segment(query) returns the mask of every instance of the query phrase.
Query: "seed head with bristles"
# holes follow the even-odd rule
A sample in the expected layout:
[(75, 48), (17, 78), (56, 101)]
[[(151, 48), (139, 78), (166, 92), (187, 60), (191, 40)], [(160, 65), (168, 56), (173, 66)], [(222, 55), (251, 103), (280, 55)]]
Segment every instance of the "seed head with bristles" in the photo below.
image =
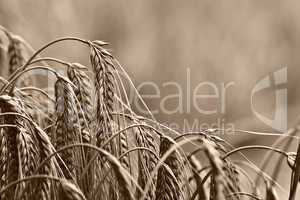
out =
[[(11, 124), (16, 126), (14, 127), (8, 127), (1, 132), (4, 137), (1, 145), (5, 145), (3, 154), (3, 159), (6, 159), (1, 161), (2, 169), (6, 169), (0, 173), (6, 173), (1, 175), (3, 180), (0, 180), (5, 183), (9, 183), (18, 179), (23, 178), (32, 174), (35, 169), (37, 165), (37, 161), (35, 157), (38, 153), (38, 148), (35, 144), (35, 140), (34, 135), (31, 128), (30, 123), (23, 118), (17, 115), (23, 115), (24, 117), (28, 117), (25, 112), (24, 107), (21, 100), (14, 97), (6, 96), (0, 96), (0, 107), (3, 112), (9, 112), (16, 113), (16, 115), (8, 115), (3, 118), (4, 124)], [(13, 195), (14, 191), (14, 187), (8, 195), (8, 196)], [(19, 190), (22, 185), (18, 187)]]
[(113, 57), (109, 54), (108, 54), (106, 50), (100, 46), (96, 45), (91, 45), (91, 53), (90, 57), (94, 73), (96, 98), (96, 120), (98, 129), (96, 137), (97, 141), (97, 145), (100, 146), (112, 133), (112, 128), (113, 124), (112, 122), (113, 118), (112, 114), (114, 110), (115, 80), (113, 75), (114, 71)]
[[(176, 150), (165, 160), (165, 165), (162, 165), (158, 171), (157, 185), (156, 192), (156, 199), (159, 200), (176, 200), (174, 199), (183, 200), (184, 198), (184, 192), (182, 186), (184, 181), (183, 180), (183, 175), (184, 165), (182, 157), (180, 153)], [(166, 136), (161, 136), (160, 147), (160, 156), (162, 157), (174, 144), (170, 138)]]
[[(68, 82), (61, 78), (59, 78), (55, 84), (56, 108), (56, 118), (57, 116), (56, 125), (56, 148), (59, 149), (67, 145), (72, 144), (76, 142), (80, 142), (81, 135), (80, 134), (80, 125), (78, 121), (78, 114), (74, 97), (75, 95), (71, 86)], [(76, 163), (80, 162), (80, 157), (75, 157), (76, 155), (74, 151), (70, 150), (66, 150), (61, 153), (62, 158), (66, 164), (73, 177), (75, 177), (76, 171), (75, 167)], [(68, 176), (68, 172), (65, 171), (65, 175)], [(72, 177), (67, 177), (70, 178)]]
[[(157, 163), (157, 160), (153, 154), (148, 152), (143, 151), (139, 151), (138, 154), (138, 168), (139, 172), (138, 177), (138, 182), (140, 186), (144, 189), (150, 176), (150, 175), (153, 171)], [(147, 130), (146, 128), (142, 127), (138, 127), (134, 129), (136, 132), (136, 136), (137, 146), (141, 147), (145, 147), (148, 148), (154, 152), (157, 152), (157, 146), (155, 143), (154, 138), (151, 133), (151, 130)], [(152, 185), (147, 196), (147, 198), (151, 199), (155, 199), (155, 191), (157, 178), (156, 175), (152, 181)], [(139, 198), (141, 194), (138, 190), (136, 195), (138, 199)]]
[(85, 196), (79, 188), (75, 185), (69, 181), (65, 180), (62, 180), (60, 183), (60, 188), (59, 199), (70, 200), (86, 200), (86, 198)]
[(73, 63), (72, 66), (68, 67), (68, 72), (67, 70), (68, 77), (76, 87), (75, 89), (74, 87), (74, 92), (79, 102), (76, 102), (81, 128), (81, 132), (83, 139), (82, 137), (83, 142), (90, 143), (90, 133), (92, 118), (92, 98), (91, 94), (92, 88), (91, 84), (90, 79), (87, 75), (82, 69), (85, 69), (81, 65), (77, 63)]

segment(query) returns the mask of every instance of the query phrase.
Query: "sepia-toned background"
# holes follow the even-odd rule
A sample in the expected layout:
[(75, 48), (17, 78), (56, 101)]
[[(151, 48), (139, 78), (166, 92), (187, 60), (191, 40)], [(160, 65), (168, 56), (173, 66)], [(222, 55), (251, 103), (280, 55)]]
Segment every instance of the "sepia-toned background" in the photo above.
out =
[[(178, 83), (183, 89), (183, 104), (187, 105), (191, 101), (186, 94), (187, 81), (191, 82), (191, 89), (195, 88), (198, 84), (205, 81), (213, 83), (218, 86), (223, 83), (235, 83), (226, 91), (225, 112), (221, 114), (218, 99), (203, 99), (199, 104), (206, 109), (218, 108), (218, 112), (210, 115), (201, 114), (192, 108), (190, 112), (177, 113), (170, 115), (161, 111), (155, 116), (160, 122), (175, 123), (182, 126), (185, 119), (191, 123), (196, 119), (203, 123), (213, 124), (221, 119), (225, 125), (229, 123), (233, 124), (236, 129), (250, 130), (264, 132), (279, 132), (267, 126), (254, 116), (251, 110), (251, 91), (257, 82), (274, 71), (286, 67), (288, 71), (288, 83), (282, 87), (288, 88), (288, 127), (295, 126), (300, 110), (299, 71), (300, 63), (300, 2), (289, 0), (242, 1), (238, 0), (228, 1), (195, 0), (187, 1), (171, 0), (157, 1), (134, 0), (126, 1), (92, 0), (81, 1), (77, 0), (43, 1), (26, 0), (22, 1), (12, 0), (0, 0), (0, 24), (6, 27), (13, 32), (24, 37), (35, 49), (56, 38), (64, 36), (75, 36), (91, 40), (98, 39), (109, 42), (111, 50), (128, 72), (136, 86), (146, 81), (155, 83), (159, 87), (161, 98), (145, 99), (151, 110), (160, 107), (161, 99), (176, 92), (176, 88), (164, 87), (163, 84), (169, 81)], [(43, 55), (54, 56), (61, 59), (89, 64), (88, 55), (82, 46), (67, 44), (67, 46), (59, 45), (48, 50)], [(274, 115), (275, 99), (275, 88), (271, 88), (255, 97), (255, 107), (261, 113), (270, 118)], [(276, 137), (263, 137), (237, 133), (223, 136), (235, 145), (248, 144), (271, 144)], [(260, 160), (262, 155), (260, 151), (246, 153), (253, 160)], [(282, 173), (281, 182), (284, 186), (289, 184), (289, 178)], [(141, 94), (151, 94), (153, 88), (144, 87)], [(174, 98), (168, 105), (170, 110), (179, 103)], [(208, 94), (212, 91), (208, 89), (201, 90), (203, 94)], [(191, 71), (191, 77), (187, 80), (187, 70)]]

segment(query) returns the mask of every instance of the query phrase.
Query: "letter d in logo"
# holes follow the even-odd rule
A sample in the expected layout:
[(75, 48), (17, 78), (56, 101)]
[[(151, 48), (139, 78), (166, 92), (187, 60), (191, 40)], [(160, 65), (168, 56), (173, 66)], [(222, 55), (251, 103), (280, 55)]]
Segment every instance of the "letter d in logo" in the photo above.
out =
[[(253, 105), (253, 98), (254, 94), (260, 91), (268, 88), (271, 87), (271, 81), (270, 76), (272, 75), (269, 75), (264, 78), (258, 82), (252, 90), (251, 95), (251, 108), (254, 115), (264, 123), (272, 128), (281, 132), (285, 132), (287, 129), (287, 88), (280, 88), (275, 90), (275, 97), (276, 102), (275, 107), (274, 118), (270, 119), (256, 111)], [(276, 89), (276, 86), (282, 85), (287, 83), (287, 67), (281, 69), (274, 72), (273, 73), (274, 83)]]

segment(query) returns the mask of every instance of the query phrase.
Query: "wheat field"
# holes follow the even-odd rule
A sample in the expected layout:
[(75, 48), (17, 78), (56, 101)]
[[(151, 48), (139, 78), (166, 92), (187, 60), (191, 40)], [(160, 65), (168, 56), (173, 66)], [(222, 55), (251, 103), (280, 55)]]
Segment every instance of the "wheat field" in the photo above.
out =
[[(235, 148), (227, 141), (219, 137), (217, 129), (207, 129), (194, 132), (183, 133), (168, 127), (150, 116), (142, 116), (137, 114), (129, 102), (127, 92), (129, 87), (140, 97), (126, 72), (126, 67), (122, 66), (109, 50), (109, 44), (100, 40), (92, 41), (74, 37), (67, 37), (56, 39), (35, 50), (22, 37), (11, 32), (2, 26), (1, 35), (0, 69), (8, 72), (8, 77), (1, 77), (0, 92), (0, 198), (4, 200), (18, 199), (67, 200), (108, 200), (112, 199), (137, 200), (192, 200), (259, 199), (272, 200), (279, 199), (276, 193), (282, 189), (277, 179), (279, 173), (286, 173), (290, 178), (289, 200), (297, 199), (297, 186), (300, 179), (300, 148), (294, 152), (286, 152), (290, 143), (298, 139), (299, 126), (291, 129), (285, 134), (279, 136), (273, 146), (252, 145)], [(45, 56), (45, 50), (58, 44), (62, 45), (67, 41), (77, 43), (88, 53), (90, 61), (89, 66)], [(244, 155), (243, 150), (255, 149), (268, 152), (258, 167)], [(45, 71), (55, 82), (47, 88), (39, 88), (36, 83), (44, 80), (36, 71)], [(279, 163), (284, 162), (289, 166), (290, 172), (282, 172)], [(274, 154), (281, 155), (276, 164), (268, 162)], [(265, 173), (265, 169), (270, 165), (275, 167), (272, 174)], [(140, 98), (141, 104), (147, 109), (145, 102)], [(238, 155), (240, 159), (232, 159), (232, 155)], [(187, 144), (191, 148), (184, 148)]]

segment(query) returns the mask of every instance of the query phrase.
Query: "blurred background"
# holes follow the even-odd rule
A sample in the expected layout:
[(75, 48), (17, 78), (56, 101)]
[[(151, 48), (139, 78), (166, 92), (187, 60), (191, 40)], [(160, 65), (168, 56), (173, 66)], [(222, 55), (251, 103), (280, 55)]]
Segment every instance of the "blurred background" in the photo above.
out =
[[(185, 119), (192, 124), (195, 119), (202, 123), (213, 124), (221, 120), (223, 124), (234, 124), (234, 128), (264, 132), (279, 132), (266, 125), (254, 116), (251, 110), (251, 91), (258, 81), (277, 70), (287, 67), (287, 84), (281, 87), (288, 88), (288, 127), (295, 126), (300, 110), (300, 92), (298, 88), (300, 71), (300, 57), (298, 53), (300, 49), (300, 2), (296, 1), (267, 0), (253, 1), (247, 0), (243, 1), (237, 0), (227, 1), (195, 0), (187, 1), (171, 0), (157, 1), (136, 0), (124, 1), (94, 0), (81, 1), (77, 0), (43, 1), (25, 0), (21, 1), (13, 0), (0, 0), (0, 24), (6, 27), (13, 32), (22, 36), (36, 49), (53, 39), (64, 36), (75, 36), (92, 40), (97, 39), (109, 42), (113, 53), (128, 72), (136, 86), (148, 81), (156, 83), (160, 91), (161, 99), (145, 99), (152, 111), (158, 108), (163, 97), (176, 92), (176, 88), (162, 86), (168, 81), (173, 81), (179, 84), (185, 95), (188, 80), (193, 90), (199, 83), (206, 81), (213, 83), (219, 87), (223, 83), (234, 82), (226, 91), (225, 112), (220, 112), (220, 101), (213, 99), (203, 99), (199, 104), (206, 109), (218, 109), (218, 113), (207, 115), (202, 114), (192, 107), (190, 113), (185, 110), (181, 113), (169, 114), (159, 111), (155, 116), (160, 122), (175, 123), (182, 126)], [(43, 55), (51, 56), (70, 61), (83, 63), (89, 65), (88, 53), (85, 47), (65, 43), (48, 49)], [(255, 109), (271, 119), (274, 115), (275, 97), (275, 87), (265, 91), (255, 96)], [(264, 137), (241, 133), (223, 136), (235, 145), (256, 144), (273, 144), (275, 137)], [(262, 155), (261, 151), (247, 153), (252, 160), (260, 161)], [(142, 94), (151, 94), (153, 88), (143, 87)], [(282, 174), (281, 183), (289, 185), (289, 178)], [(211, 88), (202, 89), (202, 94), (211, 94)], [(191, 99), (184, 95), (183, 104), (187, 105)], [(179, 103), (174, 99), (167, 105), (171, 107)], [(191, 77), (187, 80), (187, 70), (190, 70)]]

